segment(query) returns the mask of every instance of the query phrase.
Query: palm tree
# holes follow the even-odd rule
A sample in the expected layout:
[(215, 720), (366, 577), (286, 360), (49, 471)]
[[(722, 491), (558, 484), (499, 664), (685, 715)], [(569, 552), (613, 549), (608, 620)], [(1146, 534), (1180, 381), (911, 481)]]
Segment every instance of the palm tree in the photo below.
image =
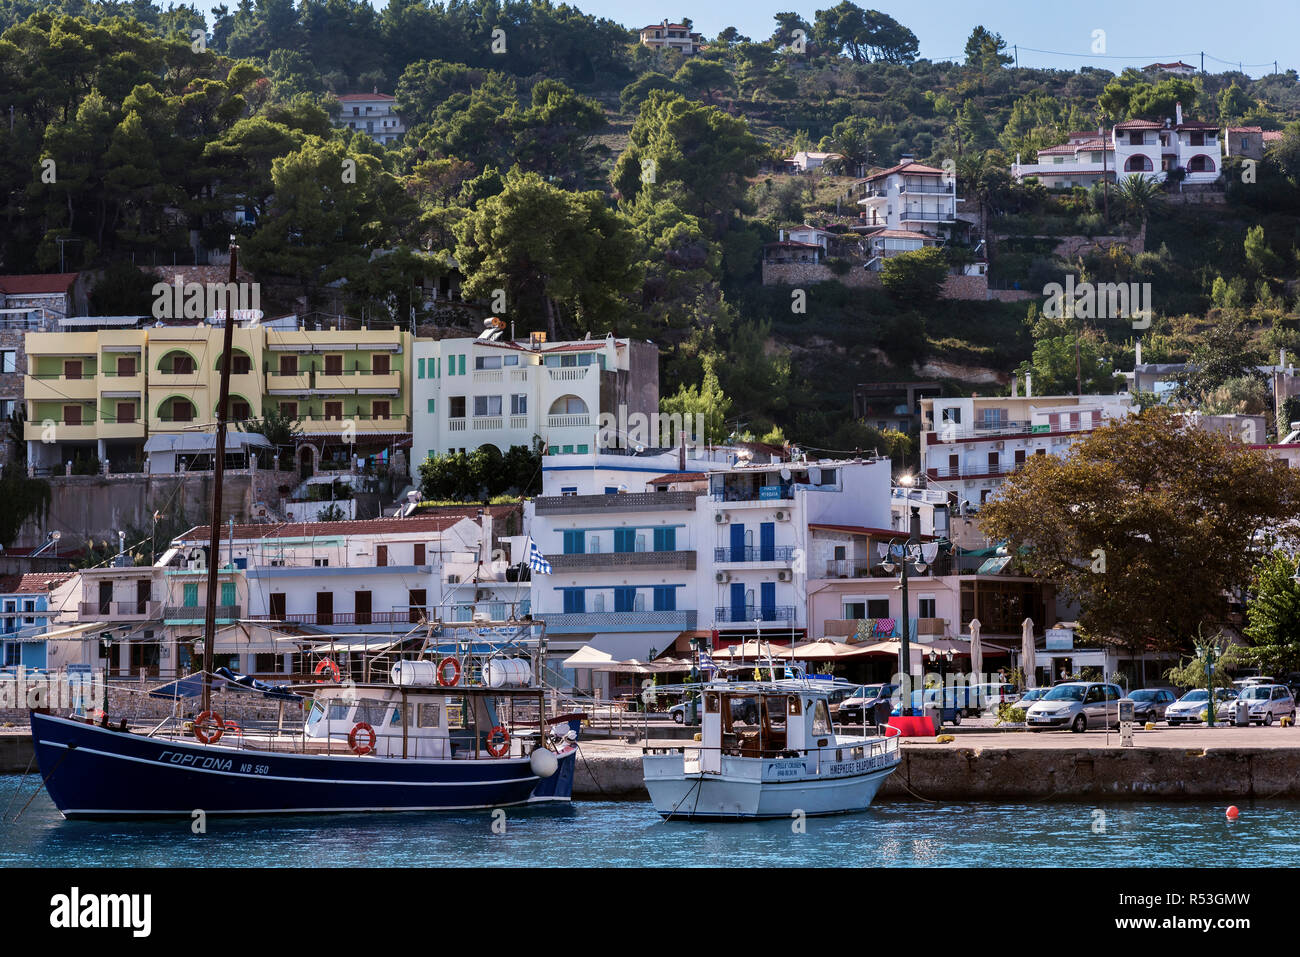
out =
[(1133, 173), (1116, 183), (1116, 197), (1126, 217), (1136, 218), (1140, 223), (1145, 224), (1154, 210), (1163, 202), (1164, 194), (1160, 186), (1154, 179), (1140, 174)]

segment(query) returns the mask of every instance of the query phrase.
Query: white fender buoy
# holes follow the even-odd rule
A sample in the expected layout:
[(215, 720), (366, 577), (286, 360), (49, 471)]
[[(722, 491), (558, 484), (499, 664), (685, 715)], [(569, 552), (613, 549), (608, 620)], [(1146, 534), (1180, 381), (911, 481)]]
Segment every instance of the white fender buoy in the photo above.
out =
[(558, 769), (558, 760), (555, 753), (546, 748), (540, 747), (533, 750), (530, 757), (530, 767), (533, 773), (542, 778), (547, 778), (555, 774)]

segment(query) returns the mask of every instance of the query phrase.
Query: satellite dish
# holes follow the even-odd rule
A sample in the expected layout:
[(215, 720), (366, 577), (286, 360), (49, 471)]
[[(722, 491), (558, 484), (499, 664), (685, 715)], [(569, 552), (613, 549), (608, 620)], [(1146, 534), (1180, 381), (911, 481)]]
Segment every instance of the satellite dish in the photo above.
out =
[(784, 480), (788, 481), (791, 477), (791, 472), (789, 468), (784, 467), (780, 469), (780, 477)]

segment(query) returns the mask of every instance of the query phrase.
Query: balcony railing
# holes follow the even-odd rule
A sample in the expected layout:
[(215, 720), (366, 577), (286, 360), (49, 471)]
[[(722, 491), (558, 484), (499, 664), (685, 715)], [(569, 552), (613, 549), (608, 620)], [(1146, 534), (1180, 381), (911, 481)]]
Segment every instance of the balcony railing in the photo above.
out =
[(591, 418), (589, 414), (578, 414), (547, 415), (547, 427), (553, 429), (564, 428), (589, 427), (591, 423)]
[(793, 492), (788, 486), (771, 486), (766, 488), (773, 490), (726, 487), (719, 491), (715, 490), (710, 493), (714, 502), (737, 504), (752, 503), (767, 505), (788, 504), (793, 501)]
[(554, 571), (588, 571), (667, 568), (692, 570), (696, 569), (696, 552), (692, 550), (662, 551), (605, 552), (578, 554), (558, 554), (547, 556)]
[(460, 418), (450, 418), (448, 421), (448, 430), (452, 432), (465, 431), (467, 430), (467, 419), (462, 417)]
[(572, 367), (548, 367), (547, 369), (549, 376), (552, 381), (579, 381), (585, 378), (595, 366), (589, 365), (588, 366)]
[(858, 578), (873, 577), (871, 562), (853, 559), (832, 559), (826, 561), (826, 578)]
[(83, 619), (90, 618), (111, 618), (115, 619), (136, 618), (156, 618), (160, 616), (163, 606), (161, 602), (155, 601), (139, 602), (135, 601), (123, 602), (111, 601), (107, 602), (79, 602), (79, 617)]
[(697, 610), (640, 610), (642, 611), (549, 613), (536, 616), (544, 621), (548, 632), (600, 631), (620, 628), (625, 629), (678, 631), (695, 627), (698, 615)]
[(953, 182), (946, 184), (932, 184), (928, 183), (916, 184), (903, 184), (900, 189), (901, 193), (947, 194), (950, 195), (955, 194), (956, 185), (955, 178)]
[(539, 515), (548, 514), (581, 514), (617, 510), (622, 511), (691, 510), (695, 508), (697, 493), (676, 491), (608, 494), (604, 495), (577, 495), (545, 496), (535, 499), (535, 513)]
[(715, 611), (715, 620), (720, 623), (752, 623), (756, 621), (770, 622), (775, 621), (796, 621), (796, 606), (781, 606), (746, 605), (744, 606), (716, 606)]
[[(164, 605), (162, 615), (164, 622), (182, 621), (187, 622), (202, 622), (205, 618), (205, 605)], [(229, 621), (238, 620), (241, 616), (242, 606), (236, 605), (216, 605), (216, 619)]]
[(747, 546), (739, 548), (724, 546), (715, 548), (714, 555), (715, 563), (727, 564), (736, 563), (765, 562), (778, 562), (789, 563), (794, 559), (795, 546), (777, 546), (765, 548), (761, 546)]
[(951, 479), (1006, 475), (1010, 474), (1025, 465), (1024, 461), (1016, 462), (987, 463), (983, 464), (978, 463), (955, 467), (927, 468), (926, 473), (929, 478), (936, 479)]
[(294, 624), (317, 625), (367, 625), (416, 623), (429, 614), (424, 606), (409, 606), (404, 609), (393, 611), (353, 612), (327, 612), (277, 615), (265, 614), (250, 615), (251, 619), (261, 621), (273, 621)]
[(901, 212), (900, 217), (901, 221), (946, 222), (952, 221), (956, 218), (953, 210), (926, 210), (908, 209)]
[(472, 421), (474, 431), (494, 430), (500, 430), (503, 426), (503, 419), (501, 415), (475, 416)]

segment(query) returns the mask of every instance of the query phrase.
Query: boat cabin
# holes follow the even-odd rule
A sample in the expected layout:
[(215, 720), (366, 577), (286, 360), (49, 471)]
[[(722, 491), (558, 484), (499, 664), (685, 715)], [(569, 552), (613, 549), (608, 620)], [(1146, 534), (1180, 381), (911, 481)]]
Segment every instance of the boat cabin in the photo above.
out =
[(712, 686), (704, 689), (701, 725), (702, 757), (707, 765), (710, 756), (719, 762), (722, 755), (758, 758), (791, 757), (801, 752), (834, 746), (835, 737), (826, 693), (820, 689), (809, 689), (805, 682), (773, 682)]
[(494, 689), (470, 687), (415, 689), (383, 684), (362, 685), (317, 687), (304, 727), (305, 740), (317, 750), (345, 753), (369, 742), (371, 730), (375, 741), (369, 753), (382, 757), (429, 759), (487, 759), (506, 755), (489, 751), (490, 744), (499, 750), (507, 742), (509, 757), (526, 757), (539, 737), (537, 733), (518, 733), (513, 737), (492, 733), (515, 724), (516, 717), (535, 722), (542, 703), (537, 689)]

